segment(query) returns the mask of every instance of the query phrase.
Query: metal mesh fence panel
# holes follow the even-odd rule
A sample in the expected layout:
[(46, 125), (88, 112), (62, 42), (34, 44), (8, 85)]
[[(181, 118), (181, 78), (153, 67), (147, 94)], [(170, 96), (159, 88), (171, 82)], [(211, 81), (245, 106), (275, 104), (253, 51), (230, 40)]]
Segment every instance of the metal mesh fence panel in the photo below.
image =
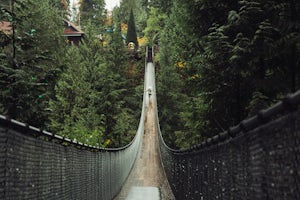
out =
[(1, 120), (0, 133), (0, 200), (28, 200), (36, 199), (40, 200), (45, 199), (49, 200), (66, 199), (78, 200), (93, 199), (112, 199), (120, 190), (134, 163), (143, 129), (140, 129), (133, 143), (124, 149), (99, 149), (78, 144), (44, 135), (38, 131), (30, 129), (23, 124), (13, 124), (2, 116)]
[[(300, 112), (298, 109), (300, 93), (299, 92), (293, 96), (295, 97), (287, 99), (291, 102), (288, 107), (284, 101), (269, 109), (261, 111), (260, 115), (255, 116), (249, 120), (245, 120), (240, 124), (231, 130), (239, 129), (236, 131), (228, 131), (206, 141), (190, 149), (182, 150), (173, 150), (166, 146), (161, 136), (160, 139), (160, 146), (163, 164), (167, 177), (176, 199), (183, 199), (208, 200), (212, 199), (233, 200), (251, 200), (255, 199), (290, 200), (300, 199)], [(266, 118), (270, 118), (266, 123)]]
[(74, 142), (16, 121), (8, 119), (0, 114), (0, 199), (7, 200), (55, 200), (59, 199), (74, 200), (105, 200), (112, 199), (117, 195), (130, 172), (135, 161), (144, 129), (144, 115), (145, 101), (143, 101), (143, 107), (138, 130), (136, 135), (133, 141), (125, 147), (116, 149), (101, 149)]

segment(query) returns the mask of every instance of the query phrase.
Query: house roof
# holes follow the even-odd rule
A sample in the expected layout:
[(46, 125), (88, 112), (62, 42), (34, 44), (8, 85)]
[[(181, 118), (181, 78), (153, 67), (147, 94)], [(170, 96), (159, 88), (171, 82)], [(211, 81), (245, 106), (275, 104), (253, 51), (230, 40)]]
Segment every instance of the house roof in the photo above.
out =
[(64, 20), (66, 27), (64, 31), (64, 36), (81, 36), (85, 33), (80, 29), (81, 28), (77, 26), (73, 23), (65, 19)]
[(0, 31), (6, 34), (10, 34), (12, 30), (11, 23), (6, 21), (0, 21)]
[[(65, 19), (64, 20), (66, 27), (64, 30), (63, 35), (66, 36), (82, 36), (84, 33), (80, 28), (71, 22)], [(12, 30), (11, 23), (6, 21), (0, 21), (0, 31), (6, 34), (11, 34)]]

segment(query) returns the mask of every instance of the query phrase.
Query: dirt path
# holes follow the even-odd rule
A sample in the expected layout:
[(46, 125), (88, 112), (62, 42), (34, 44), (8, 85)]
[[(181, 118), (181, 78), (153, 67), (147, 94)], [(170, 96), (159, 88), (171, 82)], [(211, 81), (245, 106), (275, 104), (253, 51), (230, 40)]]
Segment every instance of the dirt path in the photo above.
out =
[(137, 186), (141, 187), (145, 186), (149, 186), (158, 187), (161, 195), (161, 199), (166, 200), (170, 200), (174, 199), (171, 191), (162, 168), (160, 160), (159, 150), (157, 129), (154, 110), (150, 98), (150, 100), (147, 106), (146, 116), (145, 123), (145, 131), (143, 137), (141, 149), (133, 169), (121, 191), (119, 195), (114, 200), (123, 200), (127, 198), (128, 193), (132, 187)]

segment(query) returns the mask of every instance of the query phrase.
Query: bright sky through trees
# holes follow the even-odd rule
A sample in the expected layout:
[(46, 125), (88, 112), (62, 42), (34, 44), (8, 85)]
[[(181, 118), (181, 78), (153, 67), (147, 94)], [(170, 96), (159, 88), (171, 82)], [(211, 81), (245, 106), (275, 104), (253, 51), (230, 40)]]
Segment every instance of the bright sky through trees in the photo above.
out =
[(106, 9), (111, 10), (116, 6), (119, 6), (120, 0), (105, 0), (106, 5)]
[[(105, 0), (106, 5), (106, 9), (111, 10), (116, 6), (119, 6), (120, 0)], [(73, 2), (78, 2), (78, 0), (71, 0), (70, 3), (71, 3), (70, 6), (71, 4), (72, 6)]]

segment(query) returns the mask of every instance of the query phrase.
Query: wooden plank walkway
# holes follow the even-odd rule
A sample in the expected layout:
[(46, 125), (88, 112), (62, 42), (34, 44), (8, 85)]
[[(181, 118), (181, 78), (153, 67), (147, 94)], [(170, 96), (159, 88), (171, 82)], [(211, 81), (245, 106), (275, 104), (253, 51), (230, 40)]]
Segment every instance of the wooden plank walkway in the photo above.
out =
[[(160, 160), (158, 138), (157, 127), (156, 123), (155, 114), (156, 109), (153, 108), (151, 97), (148, 99), (145, 123), (145, 131), (143, 137), (141, 148), (137, 159), (132, 171), (122, 189), (118, 196), (114, 200), (130, 200), (126, 197), (130, 197), (130, 191), (136, 187), (155, 187), (159, 189), (160, 195), (160, 199), (167, 200), (171, 200), (175, 199), (172, 193), (161, 164)], [(154, 199), (156, 199), (155, 197), (156, 193), (152, 192)], [(142, 200), (146, 200), (143, 197)], [(146, 194), (150, 195), (151, 193)]]

